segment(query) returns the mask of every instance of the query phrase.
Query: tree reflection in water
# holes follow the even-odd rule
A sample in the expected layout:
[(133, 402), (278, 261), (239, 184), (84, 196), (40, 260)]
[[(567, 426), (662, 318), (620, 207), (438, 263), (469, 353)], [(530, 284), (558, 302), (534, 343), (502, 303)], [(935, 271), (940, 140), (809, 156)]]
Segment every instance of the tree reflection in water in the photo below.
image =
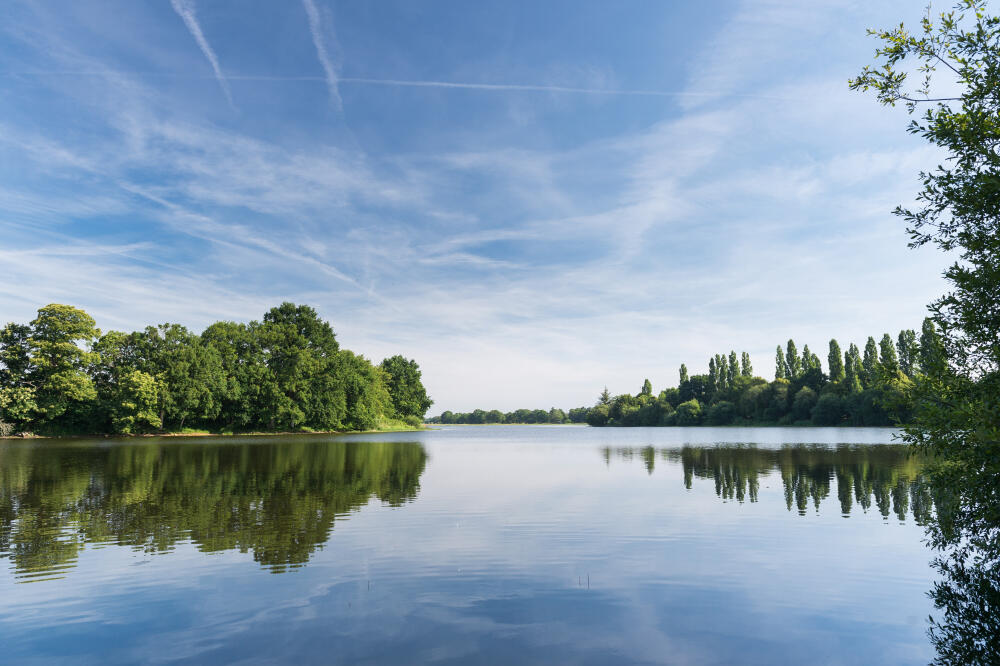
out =
[(787, 508), (804, 515), (811, 504), (816, 511), (831, 494), (831, 487), (834, 481), (842, 515), (849, 515), (856, 505), (866, 512), (874, 505), (885, 519), (894, 514), (901, 522), (909, 514), (921, 525), (926, 524), (933, 516), (932, 490), (928, 480), (922, 472), (922, 462), (906, 446), (884, 445), (844, 445), (834, 448), (801, 444), (775, 449), (764, 449), (748, 446), (687, 447), (666, 449), (642, 448), (605, 448), (602, 453), (608, 465), (613, 458), (624, 460), (640, 459), (648, 472), (652, 475), (658, 459), (682, 465), (684, 486), (691, 490), (695, 478), (713, 480), (717, 496), (724, 500), (758, 502), (760, 478), (780, 474)]
[(252, 553), (254, 560), (276, 573), (307, 563), (312, 553), (328, 540), (336, 518), (367, 504), (374, 497), (394, 507), (415, 499), (427, 457), (421, 444), (405, 443), (307, 441), (270, 438), (249, 443), (183, 443), (175, 442), (99, 445), (88, 443), (71, 446), (15, 445), (0, 447), (0, 557), (10, 557), (16, 574), (26, 580), (49, 577), (73, 567), (85, 544), (114, 543), (153, 553), (169, 551), (179, 542), (190, 541), (204, 552), (235, 550)]

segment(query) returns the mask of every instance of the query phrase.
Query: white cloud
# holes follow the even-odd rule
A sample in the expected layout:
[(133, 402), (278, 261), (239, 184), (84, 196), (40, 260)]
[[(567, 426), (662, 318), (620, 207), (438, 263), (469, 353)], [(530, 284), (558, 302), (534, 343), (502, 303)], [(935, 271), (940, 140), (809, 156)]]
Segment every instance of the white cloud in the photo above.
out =
[(205, 37), (196, 17), (194, 0), (171, 0), (171, 4), (176, 13), (180, 16), (201, 50), (212, 67), (215, 76), (230, 106), (235, 108), (229, 85), (221, 70), (217, 56)]

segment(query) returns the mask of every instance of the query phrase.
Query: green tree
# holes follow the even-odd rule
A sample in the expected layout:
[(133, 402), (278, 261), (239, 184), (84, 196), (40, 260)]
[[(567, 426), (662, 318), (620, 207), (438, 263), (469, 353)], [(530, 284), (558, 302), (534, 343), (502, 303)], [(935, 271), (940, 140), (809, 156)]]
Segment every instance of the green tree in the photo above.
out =
[(791, 380), (799, 376), (802, 370), (801, 360), (798, 353), (797, 348), (793, 340), (789, 339), (787, 343), (785, 359), (786, 361), (786, 368), (785, 377)]
[(741, 355), (741, 375), (744, 377), (751, 378), (753, 375), (753, 370), (750, 356), (748, 352), (744, 351)]
[(818, 398), (817, 393), (807, 386), (804, 386), (795, 393), (792, 405), (792, 414), (796, 421), (806, 420), (811, 418), (813, 409), (816, 406)]
[(35, 401), (35, 390), (30, 378), (33, 370), (30, 326), (13, 323), (8, 323), (0, 332), (0, 420), (3, 424), (3, 437), (30, 428), (31, 421), (37, 416), (38, 407)]
[(738, 358), (735, 350), (730, 350), (727, 369), (727, 388), (734, 388), (736, 384), (736, 379), (740, 374), (740, 370)]
[(97, 396), (95, 388), (88, 373), (89, 368), (97, 358), (92, 352), (81, 348), (80, 343), (88, 347), (101, 335), (93, 319), (83, 310), (67, 305), (51, 304), (38, 310), (37, 318), (31, 322), (31, 380), (35, 389), (34, 401), (37, 405), (41, 426), (61, 430), (71, 430), (85, 426)]
[(600, 394), (597, 405), (610, 405), (611, 401), (611, 395), (606, 385)]
[(881, 370), (879, 362), (878, 352), (878, 348), (873, 337), (869, 336), (866, 344), (862, 361), (862, 370), (861, 377), (864, 388), (869, 388), (876, 385)]
[(884, 372), (891, 377), (895, 377), (900, 371), (900, 367), (894, 344), (891, 338), (887, 332), (882, 338), (880, 342), (880, 354), (879, 361)]
[[(930, 468), (937, 489), (947, 496), (930, 527), (930, 542), (940, 553), (934, 564), (943, 577), (932, 592), (936, 606), (944, 612), (933, 622), (931, 634), (941, 664), (1000, 664), (1000, 612), (1000, 515), (996, 498), (1000, 492), (1000, 247), (1000, 93), (1000, 18), (989, 14), (985, 0), (964, 0), (935, 20), (928, 14), (915, 34), (901, 25), (890, 30), (870, 31), (881, 41), (876, 64), (865, 68), (850, 84), (853, 89), (874, 90), (881, 104), (905, 103), (910, 113), (923, 106), (925, 111), (911, 121), (908, 131), (927, 140), (949, 156), (936, 170), (920, 174), (923, 186), (916, 209), (896, 208), (896, 214), (905, 219), (913, 246), (931, 244), (960, 256), (944, 273), (952, 291), (930, 304), (935, 323), (941, 330), (940, 348), (928, 327), (927, 351), (920, 349), (924, 375), (917, 380), (915, 418), (906, 431), (908, 441), (933, 453), (938, 463)], [(908, 88), (907, 73), (918, 70), (923, 80), (915, 89)], [(941, 84), (938, 69), (944, 70), (945, 81)]]
[(652, 384), (648, 378), (644, 380), (643, 385), (641, 389), (640, 395), (647, 396), (652, 396)]
[(787, 374), (787, 366), (782, 347), (778, 344), (776, 352), (776, 359), (775, 380), (780, 379), (785, 379)]
[(845, 369), (841, 350), (839, 344), (836, 339), (831, 339), (829, 343), (828, 365), (830, 382), (842, 382), (845, 378)]
[(846, 416), (843, 398), (835, 393), (823, 393), (818, 399), (811, 412), (811, 417), (814, 424), (822, 426), (832, 426), (841, 424), (844, 420)]
[(110, 404), (110, 413), (113, 431), (117, 433), (130, 434), (154, 431), (160, 428), (162, 424), (158, 413), (160, 404), (159, 395), (163, 389), (161, 383), (158, 379), (138, 370), (127, 370), (115, 385)]
[(421, 421), (433, 402), (429, 398), (421, 380), (421, 372), (416, 361), (406, 359), (402, 356), (396, 355), (382, 361), (380, 366), (386, 377), (386, 382), (394, 413), (401, 418), (409, 418)]
[(675, 423), (679, 426), (685, 426), (698, 425), (702, 417), (702, 407), (698, 400), (693, 399), (682, 403), (676, 409)]
[(685, 364), (681, 364), (679, 371), (679, 385), (684, 383), (688, 381), (689, 377), (688, 375), (688, 371)]
[(917, 342), (916, 332), (911, 329), (905, 329), (900, 331), (896, 344), (900, 368), (907, 377), (914, 378), (919, 360), (919, 348)]
[(926, 375), (930, 375), (942, 369), (942, 365), (945, 359), (945, 349), (934, 321), (928, 317), (923, 320), (919, 349), (919, 359), (921, 372)]
[(844, 365), (846, 386), (849, 393), (860, 393), (862, 390), (861, 376), (863, 372), (862, 363), (859, 350), (855, 344), (851, 342), (848, 352), (845, 353), (845, 360)]

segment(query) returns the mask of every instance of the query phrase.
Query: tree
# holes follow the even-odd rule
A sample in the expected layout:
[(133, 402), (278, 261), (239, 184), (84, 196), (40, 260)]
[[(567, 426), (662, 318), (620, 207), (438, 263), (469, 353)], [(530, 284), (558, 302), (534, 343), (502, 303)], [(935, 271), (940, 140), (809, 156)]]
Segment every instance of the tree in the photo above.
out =
[(851, 342), (848, 352), (845, 353), (845, 360), (844, 365), (846, 386), (849, 393), (860, 393), (862, 389), (861, 376), (863, 370), (859, 350), (855, 344)]
[(711, 393), (715, 393), (719, 388), (719, 369), (717, 363), (718, 356), (717, 355), (709, 360), (709, 367), (708, 380)]
[(599, 397), (597, 405), (610, 405), (612, 399), (607, 387), (605, 386)]
[[(905, 103), (910, 113), (926, 105), (925, 111), (910, 122), (908, 130), (948, 153), (945, 164), (923, 174), (918, 209), (897, 208), (895, 213), (906, 221), (912, 247), (932, 244), (944, 251), (957, 251), (960, 258), (944, 272), (952, 290), (929, 305), (941, 334), (939, 343), (925, 322), (926, 346), (922, 335), (921, 364), (924, 375), (915, 383), (916, 409), (913, 422), (904, 433), (909, 442), (932, 453), (939, 463), (929, 469), (937, 488), (948, 500), (937, 503), (938, 518), (929, 525), (930, 544), (940, 551), (934, 565), (943, 577), (931, 594), (943, 616), (932, 624), (931, 635), (941, 664), (1000, 663), (1000, 615), (996, 611), (1000, 597), (1000, 519), (996, 501), (1000, 488), (1000, 240), (1000, 122), (1000, 18), (988, 14), (986, 0), (962, 0), (955, 11), (924, 19), (918, 32), (912, 33), (902, 24), (890, 30), (871, 31), (883, 44), (876, 52), (877, 64), (866, 67), (849, 85), (854, 89), (873, 90), (882, 104)], [(909, 58), (924, 79), (915, 89), (907, 87), (907, 70), (900, 65)], [(938, 68), (945, 70), (947, 93), (937, 94)]]
[(38, 310), (37, 318), (31, 322), (31, 381), (34, 387), (34, 398), (41, 424), (50, 428), (71, 429), (89, 420), (88, 407), (98, 397), (87, 370), (97, 358), (95, 354), (80, 347), (80, 342), (88, 347), (101, 335), (92, 317), (82, 310), (68, 305), (51, 304)]
[(640, 395), (651, 396), (652, 394), (652, 384), (648, 378), (644, 380), (643, 385), (641, 389)]
[(730, 388), (734, 388), (736, 384), (736, 377), (740, 375), (739, 361), (735, 351), (731, 350), (729, 354), (727, 373), (727, 386)]
[(926, 375), (930, 375), (941, 369), (942, 363), (945, 357), (945, 349), (933, 320), (928, 317), (923, 320), (920, 342), (919, 359), (921, 372)]
[(831, 339), (829, 343), (828, 365), (830, 381), (835, 382), (843, 381), (845, 377), (845, 372), (842, 354), (840, 347), (836, 339)]
[(744, 377), (751, 378), (753, 375), (753, 370), (749, 353), (744, 351), (741, 355), (741, 375)]
[(901, 371), (908, 377), (913, 378), (916, 373), (919, 356), (919, 348), (917, 342), (916, 332), (911, 329), (904, 329), (899, 332), (896, 344)]
[(878, 355), (878, 348), (873, 337), (869, 336), (867, 340), (862, 361), (862, 371), (861, 373), (862, 383), (865, 388), (869, 388), (874, 386), (878, 379), (880, 371), (880, 367)]
[(785, 358), (786, 362), (786, 370), (785, 377), (791, 380), (798, 377), (802, 369), (801, 361), (795, 344), (793, 340), (788, 339)]
[(811, 412), (812, 420), (814, 424), (822, 426), (832, 426), (841, 424), (844, 421), (845, 415), (844, 403), (843, 398), (835, 393), (823, 393), (819, 398)]
[(792, 406), (792, 416), (798, 421), (810, 419), (812, 414), (813, 408), (816, 406), (818, 398), (816, 392), (807, 386), (804, 386), (794, 394)]
[(679, 371), (679, 385), (684, 383), (688, 381), (689, 377), (688, 376), (688, 371), (685, 364), (681, 364)]
[(421, 372), (415, 360), (409, 360), (399, 355), (382, 360), (380, 366), (386, 377), (386, 385), (391, 400), (393, 412), (400, 418), (422, 420), (427, 411), (433, 403), (428, 397), (421, 380)]
[(698, 425), (702, 417), (702, 407), (698, 400), (694, 399), (682, 403), (677, 406), (675, 420), (676, 425), (683, 426)]
[(894, 344), (888, 333), (885, 333), (880, 342), (880, 352), (879, 361), (884, 371), (888, 376), (893, 377), (899, 373), (900, 367)]
[(778, 344), (776, 351), (776, 360), (775, 379), (782, 379), (786, 378), (787, 371), (787, 367), (782, 347)]

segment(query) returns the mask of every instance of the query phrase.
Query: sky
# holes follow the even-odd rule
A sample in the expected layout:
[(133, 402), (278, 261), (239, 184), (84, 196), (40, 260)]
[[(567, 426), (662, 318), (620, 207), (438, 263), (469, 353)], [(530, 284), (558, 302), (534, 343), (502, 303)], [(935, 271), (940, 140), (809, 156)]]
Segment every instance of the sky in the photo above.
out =
[(845, 345), (920, 325), (928, 302), (946, 290), (940, 274), (948, 259), (930, 248), (911, 250), (895, 205), (913, 203), (921, 169), (931, 169), (943, 158), (906, 128), (907, 115), (846, 87), (877, 47), (865, 28), (918, 22), (923, 6), (912, 2), (738, 0), (710, 2), (545, 0), (535, 1), (132, 0), (10, 1), (0, 24), (0, 321), (28, 322), (45, 303), (69, 303), (88, 311), (104, 331), (175, 321), (198, 332), (215, 320), (251, 321), (282, 301), (310, 304), (333, 325), (341, 345), (374, 360), (397, 354), (418, 360), (433, 406), (430, 411), (591, 406), (602, 389), (636, 393), (648, 377), (656, 390), (677, 384), (679, 364), (702, 373), (711, 354), (750, 351), (757, 375), (772, 378), (775, 346), (793, 338), (824, 358), (830, 337)]

